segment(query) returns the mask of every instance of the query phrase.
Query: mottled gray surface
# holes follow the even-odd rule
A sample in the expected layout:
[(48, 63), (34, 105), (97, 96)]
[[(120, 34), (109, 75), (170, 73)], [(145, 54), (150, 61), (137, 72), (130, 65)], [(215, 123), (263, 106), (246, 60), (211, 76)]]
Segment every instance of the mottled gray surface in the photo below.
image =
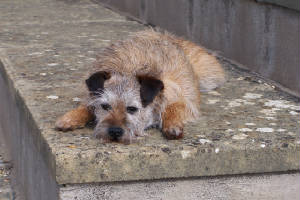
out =
[[(18, 92), (15, 96), (23, 98), (24, 104), (18, 101), (18, 106), (26, 111), (17, 120), (16, 126), (30, 120), (30, 127), (36, 127), (33, 132), (27, 131), (26, 137), (32, 151), (37, 151), (41, 156), (51, 174), (55, 177), (58, 184), (154, 179), (174, 177), (185, 177), (295, 170), (299, 169), (300, 144), (299, 137), (299, 104), (295, 99), (275, 90), (272, 86), (244, 73), (234, 70), (230, 64), (223, 62), (228, 74), (228, 82), (221, 88), (202, 96), (202, 116), (196, 123), (188, 125), (185, 129), (186, 135), (182, 141), (166, 141), (158, 131), (150, 130), (148, 136), (140, 138), (138, 143), (129, 145), (115, 144), (101, 144), (96, 140), (91, 138), (92, 128), (86, 128), (66, 133), (58, 132), (53, 129), (56, 118), (71, 108), (76, 107), (85, 76), (98, 51), (112, 41), (126, 37), (130, 33), (145, 28), (141, 25), (133, 22), (89, 1), (70, 1), (34, 0), (18, 1), (2, 0), (0, 10), (1, 24), (0, 41), (0, 58), (4, 65), (4, 69)], [(8, 136), (14, 132), (7, 132)]]
[(126, 183), (104, 184), (96, 184), (68, 185), (60, 189), (60, 194), (61, 200), (74, 200), (78, 199), (83, 200), (134, 200), (142, 199), (149, 200), (296, 200), (300, 198), (300, 190), (299, 173), (295, 174), (273, 175), (236, 176), (232, 177), (199, 178), (199, 179), (172, 180), (168, 180), (153, 182), (138, 182)]

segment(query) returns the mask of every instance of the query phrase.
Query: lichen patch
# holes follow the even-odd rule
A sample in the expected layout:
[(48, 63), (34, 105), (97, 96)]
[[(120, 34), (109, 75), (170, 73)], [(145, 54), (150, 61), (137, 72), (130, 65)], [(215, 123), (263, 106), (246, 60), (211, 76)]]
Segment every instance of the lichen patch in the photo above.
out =
[(266, 145), (265, 144), (261, 144), (260, 147), (265, 148)]
[(220, 99), (208, 99), (207, 102), (207, 104), (214, 104), (220, 101), (218, 100)]
[(76, 102), (80, 102), (82, 100), (80, 99), (81, 98), (76, 97), (72, 98), (72, 101)]
[(298, 113), (294, 111), (293, 111), (288, 112), (292, 115), (297, 115)]
[(247, 138), (248, 136), (248, 135), (241, 133), (242, 134), (234, 135), (232, 138), (232, 139), (237, 140), (242, 140)]
[(212, 143), (212, 141), (207, 139), (199, 139), (199, 141), (201, 144)]
[(53, 99), (54, 100), (60, 98), (58, 96), (54, 95), (50, 95), (46, 97), (49, 99)]
[(264, 114), (270, 116), (276, 115), (276, 110), (274, 109), (263, 109), (259, 111), (259, 112)]
[(279, 132), (285, 132), (287, 130), (285, 129), (280, 129), (282, 128), (276, 130)]
[(191, 152), (186, 150), (182, 150), (181, 153), (182, 158), (185, 159), (189, 157), (191, 157)]
[(250, 126), (255, 126), (257, 124), (253, 123), (245, 123), (245, 125)]
[(292, 105), (290, 105), (288, 101), (284, 100), (267, 100), (264, 105), (268, 107), (282, 108), (286, 108), (284, 109), (292, 107)]
[(262, 94), (250, 93), (245, 93), (245, 96), (244, 94), (243, 98), (248, 99), (257, 99), (262, 97), (263, 95)]
[(207, 93), (215, 96), (220, 96), (221, 94), (219, 92), (215, 91), (210, 91)]
[(46, 64), (51, 67), (53, 66), (57, 66), (59, 64), (57, 63), (48, 63), (50, 64)]
[(239, 131), (244, 132), (251, 132), (252, 130), (253, 129), (245, 128), (240, 128)]
[(229, 102), (228, 105), (228, 106), (232, 108), (233, 107), (238, 107), (244, 105), (256, 105), (254, 104), (256, 103), (252, 102), (242, 99), (236, 99), (234, 100)]
[(263, 128), (257, 128), (256, 131), (261, 132), (269, 133), (274, 131), (274, 129), (272, 128), (267, 127)]
[(35, 56), (44, 54), (41, 52), (35, 52), (27, 54), (30, 56)]

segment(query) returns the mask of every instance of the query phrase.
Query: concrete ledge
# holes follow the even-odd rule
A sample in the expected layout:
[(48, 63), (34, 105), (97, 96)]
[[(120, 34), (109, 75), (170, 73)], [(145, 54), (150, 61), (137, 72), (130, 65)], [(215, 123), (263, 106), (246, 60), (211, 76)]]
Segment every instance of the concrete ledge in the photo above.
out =
[[(210, 49), (217, 51), (226, 58), (231, 59), (245, 66), (252, 71), (258, 73), (264, 77), (272, 80), (282, 87), (288, 88), (293, 95), (300, 97), (299, 38), (299, 11), (282, 7), (274, 4), (260, 3), (253, 0), (212, 0), (208, 1), (202, 0), (192, 0), (188, 1), (182, 0), (125, 0), (121, 1), (115, 0), (95, 0), (111, 8), (122, 12), (146, 24), (157, 26), (185, 37)], [(294, 5), (291, 1), (271, 1), (288, 6)], [(294, 1), (295, 5), (299, 7), (299, 1)]]
[(75, 199), (86, 200), (102, 199), (111, 200), (119, 199), (126, 200), (139, 199), (156, 200), (160, 199), (167, 200), (200, 200), (204, 199), (217, 200), (239, 200), (243, 199), (252, 200), (295, 200), (300, 198), (299, 187), (299, 173), (294, 174), (271, 174), (259, 175), (237, 176), (215, 177), (206, 177), (194, 179), (190, 179), (151, 181), (143, 181), (126, 183), (122, 182), (114, 183), (100, 184), (67, 185), (60, 188), (60, 194), (61, 200), (77, 200)]
[(87, 1), (63, 2), (48, 0), (37, 2), (33, 0), (21, 1), (4, 0), (1, 4), (0, 13), (1, 20), (0, 49), (1, 70), (0, 83), (1, 113), (7, 113), (0, 116), (0, 124), (11, 150), (18, 178), (22, 184), (26, 198), (32, 200), (49, 199), (53, 200), (58, 198), (59, 187), (64, 184), (68, 184), (138, 180), (149, 180), (167, 178), (192, 177), (233, 174), (299, 170), (300, 147), (299, 132), (299, 102), (294, 98), (276, 90), (270, 85), (246, 73), (235, 70), (231, 64), (221, 60), (228, 74), (228, 81), (222, 88), (202, 95), (202, 116), (196, 123), (188, 125), (185, 129), (186, 135), (182, 141), (166, 141), (157, 130), (150, 130), (148, 136), (140, 138), (138, 143), (130, 145), (112, 144), (102, 144), (90, 137), (92, 132), (90, 127), (66, 133), (58, 132), (53, 129), (56, 118), (78, 104), (77, 100), (80, 95), (80, 90), (84, 89), (83, 82), (86, 72), (94, 61), (98, 51), (112, 41), (124, 38), (131, 32), (145, 29), (143, 25), (130, 21), (98, 5)]

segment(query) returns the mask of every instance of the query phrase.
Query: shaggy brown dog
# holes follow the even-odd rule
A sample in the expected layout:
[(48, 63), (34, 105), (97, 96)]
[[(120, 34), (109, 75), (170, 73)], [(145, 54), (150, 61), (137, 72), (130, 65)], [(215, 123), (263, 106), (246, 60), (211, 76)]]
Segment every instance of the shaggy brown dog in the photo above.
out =
[(158, 125), (167, 139), (177, 139), (183, 137), (183, 128), (185, 123), (196, 119), (199, 115), (200, 95), (200, 91), (207, 91), (215, 88), (225, 82), (224, 72), (221, 66), (214, 56), (210, 55), (202, 48), (193, 43), (174, 36), (168, 33), (162, 33), (151, 30), (146, 30), (135, 34), (129, 39), (117, 42), (106, 48), (100, 55), (91, 74), (86, 82), (90, 97), (86, 104), (68, 112), (56, 121), (56, 128), (63, 131), (70, 130), (82, 127), (89, 121), (95, 118), (97, 122), (95, 129), (95, 136), (105, 141), (117, 141), (125, 143), (130, 143), (136, 136), (143, 135), (145, 129), (154, 125)]

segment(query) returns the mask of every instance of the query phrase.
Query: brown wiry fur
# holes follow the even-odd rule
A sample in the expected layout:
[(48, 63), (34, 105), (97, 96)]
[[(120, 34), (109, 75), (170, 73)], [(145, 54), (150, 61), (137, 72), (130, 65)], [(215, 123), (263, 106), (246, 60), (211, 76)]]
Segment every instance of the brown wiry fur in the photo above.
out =
[[(163, 88), (146, 108), (139, 107), (144, 112), (152, 113), (148, 119), (141, 119), (145, 116), (141, 115), (140, 119), (144, 123), (135, 121), (131, 122), (125, 108), (128, 103), (120, 108), (112, 109), (110, 115), (117, 119), (123, 116), (125, 121), (138, 124), (135, 130), (139, 132), (146, 128), (147, 120), (160, 125), (165, 136), (170, 139), (177, 139), (183, 137), (183, 129), (184, 123), (195, 120), (199, 115), (200, 95), (200, 91), (207, 91), (215, 88), (225, 82), (225, 77), (223, 69), (214, 56), (207, 53), (204, 49), (193, 43), (174, 36), (168, 33), (161, 33), (151, 30), (146, 30), (135, 34), (130, 38), (126, 40), (117, 42), (106, 48), (99, 56), (91, 74), (101, 71), (110, 74), (111, 78), (104, 82), (104, 94), (109, 96), (110, 92), (120, 93), (119, 96), (125, 95), (122, 101), (126, 101), (126, 94), (128, 89), (134, 90), (134, 94), (137, 94), (136, 87), (140, 91), (138, 77), (153, 77), (163, 83)], [(56, 127), (61, 130), (73, 129), (82, 127), (83, 121), (87, 122), (96, 113), (89, 112), (90, 117), (86, 117), (87, 109), (79, 111), (80, 107), (67, 113), (57, 121)], [(82, 111), (82, 119), (78, 120), (77, 113)], [(126, 84), (126, 88), (116, 89), (118, 86)], [(98, 115), (100, 127), (101, 125), (102, 116)], [(142, 101), (137, 95), (134, 95), (138, 101)], [(140, 135), (138, 132), (133, 135)], [(99, 96), (99, 99), (103, 98)]]

